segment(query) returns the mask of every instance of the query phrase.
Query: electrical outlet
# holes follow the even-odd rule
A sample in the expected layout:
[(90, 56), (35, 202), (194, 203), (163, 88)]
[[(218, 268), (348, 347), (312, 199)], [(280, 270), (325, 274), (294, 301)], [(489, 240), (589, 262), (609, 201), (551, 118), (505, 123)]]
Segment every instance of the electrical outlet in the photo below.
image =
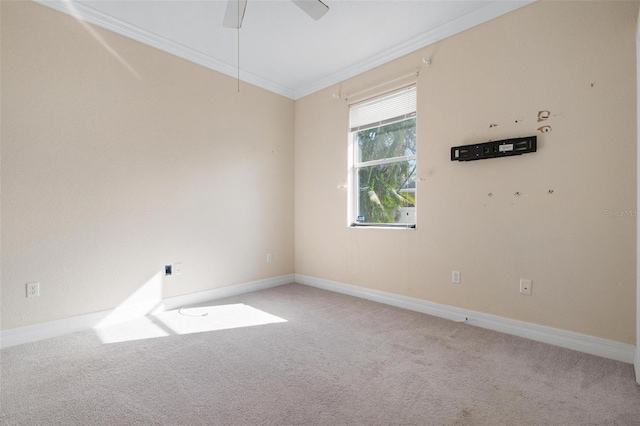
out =
[(461, 272), (459, 271), (453, 270), (451, 276), (451, 282), (454, 283), (461, 283)]
[(170, 264), (166, 265), (165, 266), (165, 276), (171, 276), (172, 274), (172, 265)]
[(34, 297), (38, 297), (39, 295), (39, 282), (32, 282), (26, 284), (26, 297), (29, 298)]
[(532, 295), (532, 280), (522, 279), (520, 279), (520, 293), (526, 295)]
[(182, 262), (178, 262), (178, 263), (173, 264), (173, 275), (181, 275), (183, 272), (183, 266)]
[(266, 261), (267, 263), (271, 263), (272, 261), (272, 254), (270, 253), (268, 253), (266, 257)]

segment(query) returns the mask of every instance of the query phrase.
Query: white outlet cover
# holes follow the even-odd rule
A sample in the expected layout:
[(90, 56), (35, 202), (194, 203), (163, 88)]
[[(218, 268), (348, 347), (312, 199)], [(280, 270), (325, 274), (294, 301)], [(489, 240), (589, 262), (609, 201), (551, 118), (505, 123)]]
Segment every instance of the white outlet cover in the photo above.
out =
[(520, 279), (520, 293), (524, 294), (525, 295), (532, 295), (532, 280), (522, 279)]
[(460, 283), (461, 281), (461, 275), (460, 271), (455, 271), (455, 269), (452, 273), (451, 277), (452, 283)]
[(36, 297), (40, 296), (39, 295), (39, 282), (30, 282), (32, 283), (27, 283), (26, 286), (27, 298)]
[(172, 269), (173, 275), (181, 275), (183, 272), (183, 266), (182, 262), (179, 262), (174, 264)]

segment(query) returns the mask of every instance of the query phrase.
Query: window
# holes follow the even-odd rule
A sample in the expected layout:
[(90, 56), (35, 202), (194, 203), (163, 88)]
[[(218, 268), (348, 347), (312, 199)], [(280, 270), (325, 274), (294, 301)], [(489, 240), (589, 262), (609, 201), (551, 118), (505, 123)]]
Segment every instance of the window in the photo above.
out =
[(416, 227), (416, 87), (414, 85), (350, 106), (350, 134), (349, 225), (354, 226), (389, 226)]

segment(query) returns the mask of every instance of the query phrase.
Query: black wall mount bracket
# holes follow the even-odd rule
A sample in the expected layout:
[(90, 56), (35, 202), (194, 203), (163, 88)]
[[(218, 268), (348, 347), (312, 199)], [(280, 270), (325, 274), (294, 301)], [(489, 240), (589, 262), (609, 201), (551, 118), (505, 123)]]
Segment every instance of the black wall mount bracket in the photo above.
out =
[(537, 136), (530, 136), (528, 137), (516, 138), (490, 142), (453, 147), (451, 149), (451, 161), (471, 161), (484, 159), (519, 155), (527, 153), (536, 152), (537, 148)]

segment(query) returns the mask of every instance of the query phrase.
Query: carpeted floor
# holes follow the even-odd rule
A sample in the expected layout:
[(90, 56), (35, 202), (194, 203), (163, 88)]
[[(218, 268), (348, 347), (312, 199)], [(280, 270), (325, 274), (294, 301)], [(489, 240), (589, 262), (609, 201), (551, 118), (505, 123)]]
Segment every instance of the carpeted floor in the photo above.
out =
[(640, 425), (640, 386), (635, 385), (632, 365), (626, 364), (301, 285), (293, 284), (213, 302), (196, 308), (170, 312), (124, 324), (5, 349), (1, 353), (1, 425), (489, 425)]

